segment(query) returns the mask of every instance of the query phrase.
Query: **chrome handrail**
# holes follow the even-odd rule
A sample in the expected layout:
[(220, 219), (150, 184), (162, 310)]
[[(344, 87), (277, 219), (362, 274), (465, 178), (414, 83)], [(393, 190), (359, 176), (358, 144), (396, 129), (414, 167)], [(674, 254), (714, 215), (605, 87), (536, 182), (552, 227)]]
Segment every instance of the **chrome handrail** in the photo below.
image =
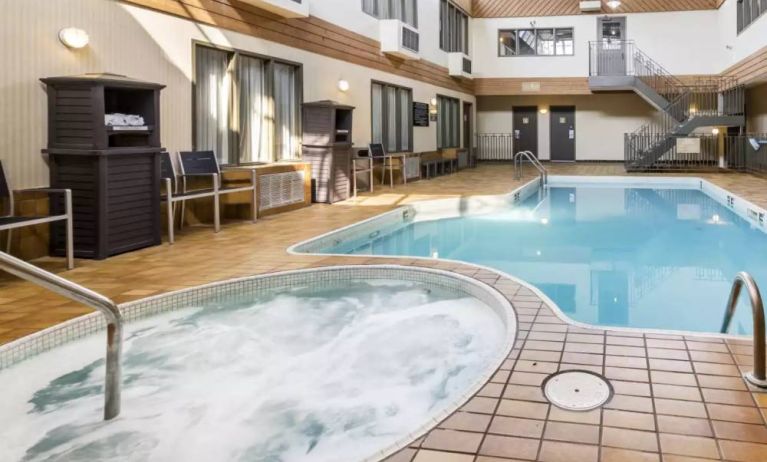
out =
[(729, 298), (721, 330), (721, 333), (726, 333), (729, 329), (734, 314), (736, 309), (737, 303), (742, 287), (745, 285), (747, 289), (752, 309), (753, 323), (753, 351), (754, 371), (745, 374), (745, 378), (749, 383), (762, 388), (767, 388), (767, 377), (765, 373), (766, 366), (765, 361), (765, 319), (762, 298), (758, 287), (751, 275), (745, 272), (739, 272), (735, 277)]
[(520, 157), (524, 157), (529, 160), (538, 171), (540, 176), (540, 181), (542, 188), (548, 185), (548, 171), (533, 154), (530, 150), (522, 151), (516, 153), (514, 157), (515, 177), (517, 180), (521, 179), (521, 161)]
[(111, 300), (104, 296), (68, 280), (39, 268), (5, 253), (0, 251), (0, 268), (20, 278), (50, 290), (58, 294), (98, 310), (105, 316), (107, 324), (107, 342), (104, 419), (109, 420), (117, 416), (120, 412), (121, 378), (121, 359), (123, 328), (123, 320), (118, 306)]

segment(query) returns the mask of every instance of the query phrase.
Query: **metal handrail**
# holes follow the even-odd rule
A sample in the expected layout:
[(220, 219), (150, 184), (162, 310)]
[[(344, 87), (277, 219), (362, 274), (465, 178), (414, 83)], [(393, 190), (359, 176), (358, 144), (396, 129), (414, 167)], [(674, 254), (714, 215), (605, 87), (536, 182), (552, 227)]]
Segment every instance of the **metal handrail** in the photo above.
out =
[(105, 316), (107, 324), (107, 341), (106, 364), (105, 396), (104, 419), (109, 420), (117, 416), (120, 412), (121, 378), (121, 360), (123, 328), (123, 320), (118, 306), (110, 299), (102, 295), (5, 253), (0, 251), (0, 268), (20, 278), (38, 285), (70, 299), (86, 305), (99, 311)]
[(752, 309), (753, 323), (753, 354), (754, 368), (753, 372), (746, 373), (745, 378), (749, 383), (762, 388), (767, 388), (767, 377), (764, 372), (767, 366), (765, 363), (765, 319), (762, 298), (758, 287), (751, 275), (745, 272), (739, 272), (735, 277), (729, 298), (721, 330), (721, 333), (726, 333), (729, 329), (734, 314), (736, 309), (737, 303), (742, 287), (745, 285), (747, 289)]
[(548, 171), (533, 154), (530, 150), (526, 151), (521, 151), (516, 153), (514, 157), (515, 177), (517, 180), (521, 179), (521, 157), (527, 158), (539, 172), (541, 186), (545, 187), (548, 183)]

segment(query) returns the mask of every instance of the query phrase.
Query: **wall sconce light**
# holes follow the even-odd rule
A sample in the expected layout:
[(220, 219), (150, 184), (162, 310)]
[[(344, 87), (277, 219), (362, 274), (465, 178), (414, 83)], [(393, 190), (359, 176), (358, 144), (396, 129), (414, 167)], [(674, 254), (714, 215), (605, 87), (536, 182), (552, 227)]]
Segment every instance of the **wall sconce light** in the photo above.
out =
[(59, 35), (60, 41), (67, 47), (73, 49), (80, 49), (88, 45), (89, 41), (89, 36), (84, 30), (73, 27), (69, 27), (60, 30)]
[(350, 89), (350, 85), (348, 81), (343, 79), (339, 80), (337, 85), (339, 90), (342, 92), (346, 92)]
[(543, 107), (539, 110), (540, 114), (544, 114), (544, 115), (548, 113), (549, 109), (547, 107)]
[(430, 101), (430, 103), (431, 105), (436, 107), (438, 103), (438, 102), (436, 98), (432, 98)]
[(720, 132), (721, 131), (717, 128), (713, 128), (712, 130), (712, 134), (714, 135), (718, 135)]

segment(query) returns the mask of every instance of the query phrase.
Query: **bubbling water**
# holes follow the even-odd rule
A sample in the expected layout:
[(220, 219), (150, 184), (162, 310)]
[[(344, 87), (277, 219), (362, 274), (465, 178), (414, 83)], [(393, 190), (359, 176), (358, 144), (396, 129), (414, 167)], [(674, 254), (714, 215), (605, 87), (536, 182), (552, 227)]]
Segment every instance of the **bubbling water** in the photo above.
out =
[(391, 281), (355, 281), (336, 288), (298, 288), (248, 299), (236, 298), (177, 311), (128, 326), (124, 349), (122, 414), (111, 422), (102, 422), (104, 364), (102, 335), (96, 335), (35, 357), (0, 373), (0, 414), (9, 425), (0, 426), (0, 461), (190, 461), (319, 462), (364, 460), (408, 436), (464, 394), (497, 356), (505, 341), (505, 327), (495, 312), (479, 300), (409, 282)]

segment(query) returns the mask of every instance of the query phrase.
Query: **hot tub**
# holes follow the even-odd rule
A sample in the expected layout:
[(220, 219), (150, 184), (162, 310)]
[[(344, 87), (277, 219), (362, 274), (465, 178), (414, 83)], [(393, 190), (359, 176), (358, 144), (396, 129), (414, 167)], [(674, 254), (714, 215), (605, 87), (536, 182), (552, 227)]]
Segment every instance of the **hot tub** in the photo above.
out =
[(0, 414), (9, 425), (0, 426), (1, 460), (296, 461), (377, 460), (401, 448), (459, 407), (485, 383), (507, 355), (513, 344), (516, 322), (509, 301), (485, 284), (453, 273), (397, 266), (347, 266), (286, 272), (224, 282), (142, 300), (121, 307), (128, 324), (124, 344), (122, 413), (116, 420), (102, 422), (104, 362), (102, 319), (95, 313), (0, 347)]

